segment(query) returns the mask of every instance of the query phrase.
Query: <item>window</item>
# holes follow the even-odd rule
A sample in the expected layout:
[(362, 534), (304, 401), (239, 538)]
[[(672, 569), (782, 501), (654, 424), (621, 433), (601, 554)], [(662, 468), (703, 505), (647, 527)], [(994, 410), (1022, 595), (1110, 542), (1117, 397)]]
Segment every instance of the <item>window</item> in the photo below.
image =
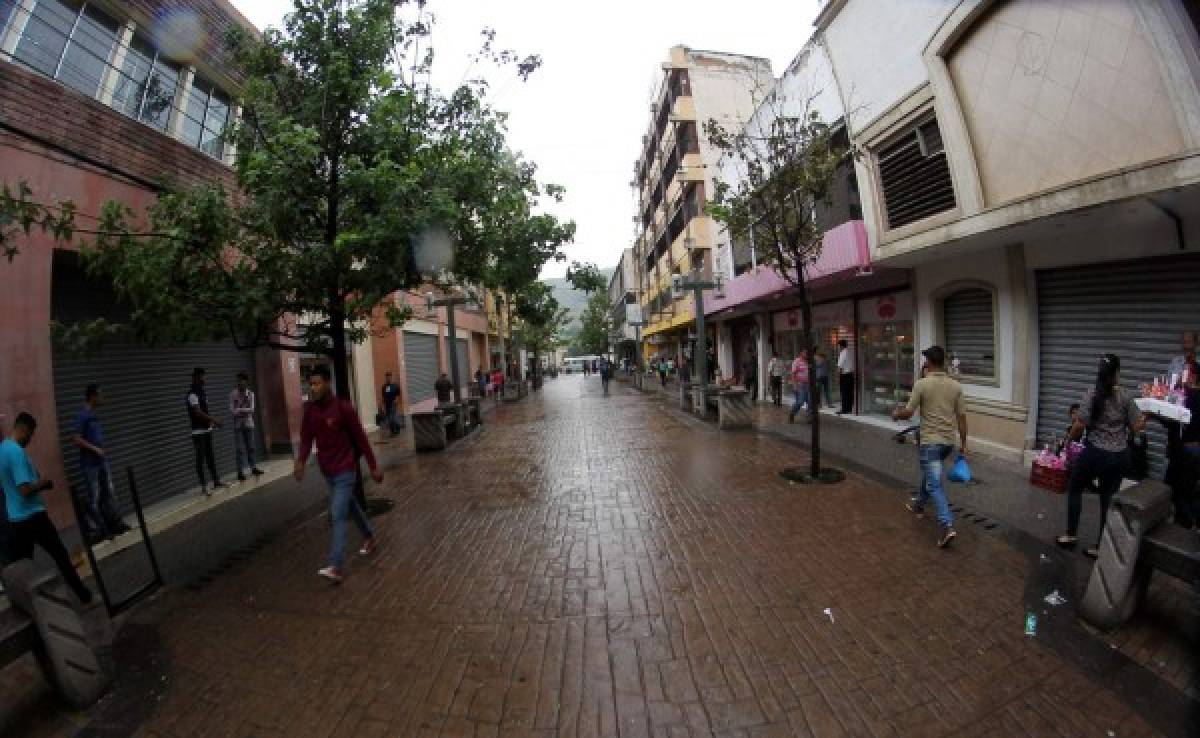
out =
[(964, 376), (988, 379), (995, 378), (995, 335), (993, 309), (993, 293), (988, 289), (981, 287), (965, 287), (948, 294), (942, 301), (943, 326), (947, 359), (952, 369), (958, 361), (958, 373)]
[(223, 155), (225, 129), (229, 119), (230, 107), (229, 99), (225, 96), (211, 83), (196, 75), (185, 106), (180, 138), (186, 143), (199, 148), (206, 153), (220, 159)]
[(180, 68), (161, 56), (159, 51), (147, 40), (135, 34), (128, 50), (115, 87), (112, 104), (114, 108), (160, 131), (166, 131), (179, 82)]
[(2, 38), (7, 27), (8, 22), (12, 14), (12, 11), (16, 4), (16, 0), (0, 0), (0, 38)]
[(929, 118), (909, 129), (879, 149), (877, 153), (884, 205), (888, 228), (894, 229), (951, 209), (956, 205), (950, 172), (936, 118)]
[(14, 58), (41, 73), (54, 78), (83, 93), (93, 97), (97, 94), (105, 71), (110, 63), (112, 52), (117, 43), (118, 23), (106, 14), (90, 5), (60, 0), (38, 0), (30, 9), (30, 14), (16, 47)]

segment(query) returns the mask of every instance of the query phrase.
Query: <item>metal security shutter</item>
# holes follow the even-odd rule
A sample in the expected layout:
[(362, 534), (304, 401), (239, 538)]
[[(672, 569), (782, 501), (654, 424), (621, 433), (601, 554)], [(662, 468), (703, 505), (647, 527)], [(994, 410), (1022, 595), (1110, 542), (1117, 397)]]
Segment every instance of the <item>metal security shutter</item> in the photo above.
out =
[(405, 356), (407, 389), (410, 403), (418, 403), (435, 397), (434, 385), (438, 377), (437, 336), (404, 331), (403, 335)]
[(994, 361), (995, 357), (993, 303), (992, 295), (988, 290), (980, 288), (967, 288), (947, 296), (943, 301), (943, 325), (946, 344), (945, 348), (950, 359), (958, 358), (960, 374), (978, 377), (994, 377)]
[[(1040, 349), (1038, 445), (1063, 434), (1067, 424), (1067, 410), (1072, 403), (1080, 402), (1085, 390), (1093, 384), (1100, 355), (1109, 351), (1122, 358), (1121, 384), (1136, 392), (1139, 384), (1165, 372), (1170, 359), (1179, 353), (1180, 335), (1184, 330), (1195, 329), (1200, 310), (1200, 256), (1186, 256), (1043, 271), (1037, 273)], [(1165, 436), (1160, 425), (1152, 421), (1149, 425), (1151, 474), (1162, 477)]]
[[(56, 350), (53, 357), (54, 382), (60, 438), (69, 483), (82, 484), (78, 463), (78, 451), (70, 441), (88, 383), (100, 383), (104, 404), (96, 414), (101, 419), (121, 512), (133, 510), (128, 496), (126, 468), (133, 467), (143, 505), (147, 506), (198, 487), (185, 400), (194, 366), (207, 369), (207, 389), (210, 411), (221, 420), (229, 421), (228, 398), (240, 371), (255, 377), (253, 351), (239, 351), (231, 342), (218, 341), (167, 346), (149, 346), (129, 338), (107, 339), (99, 349), (83, 356)], [(71, 259), (55, 256), (51, 314), (56, 321), (72, 323), (101, 316), (118, 320), (127, 315), (109, 290), (86, 279)], [(234, 440), (230, 422), (212, 434), (218, 473), (228, 482), (235, 474)], [(255, 441), (259, 453), (264, 452), (261, 435)], [(262, 427), (261, 418), (256, 418), (257, 429)]]

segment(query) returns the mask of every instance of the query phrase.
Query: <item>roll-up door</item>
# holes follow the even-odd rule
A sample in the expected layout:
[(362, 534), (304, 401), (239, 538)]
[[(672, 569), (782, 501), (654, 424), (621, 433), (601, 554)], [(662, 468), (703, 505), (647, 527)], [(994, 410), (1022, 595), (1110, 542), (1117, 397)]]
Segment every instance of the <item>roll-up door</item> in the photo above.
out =
[[(96, 349), (80, 355), (55, 348), (53, 362), (56, 409), (65, 466), (70, 484), (81, 484), (77, 450), (70, 441), (87, 384), (99, 383), (104, 404), (98, 409), (121, 512), (128, 513), (132, 508), (128, 493), (126, 468), (133, 467), (143, 505), (152, 505), (198, 486), (185, 401), (194, 367), (204, 367), (207, 372), (207, 392), (210, 411), (225, 424), (212, 433), (218, 472), (226, 482), (235, 475), (234, 439), (227, 401), (240, 371), (248, 374), (253, 388), (255, 373), (252, 351), (240, 351), (228, 340), (164, 346), (152, 346), (125, 337), (108, 339)], [(52, 317), (65, 325), (98, 317), (119, 320), (128, 317), (109, 289), (86, 278), (70, 254), (55, 255), (52, 293)], [(263, 448), (260, 429), (256, 444), (260, 454)], [(256, 418), (256, 427), (262, 428), (261, 418)]]
[[(1037, 272), (1040, 345), (1038, 445), (1063, 434), (1067, 424), (1068, 407), (1080, 401), (1086, 389), (1094, 384), (1099, 356), (1109, 352), (1117, 354), (1122, 361), (1121, 384), (1136, 392), (1138, 385), (1166, 372), (1170, 359), (1180, 353), (1181, 332), (1195, 329), (1200, 312), (1200, 256), (1187, 256), (1042, 271)], [(1157, 477), (1163, 472), (1165, 436), (1159, 423), (1149, 423), (1151, 471)]]
[(995, 360), (993, 304), (992, 293), (984, 288), (971, 287), (960, 290), (945, 297), (942, 304), (946, 350), (951, 361), (958, 359), (960, 374), (977, 377), (995, 377)]
[(433, 398), (435, 394), (434, 385), (438, 377), (437, 336), (406, 331), (403, 334), (405, 357), (407, 389), (410, 403), (418, 403)]
[(459, 378), (459, 386), (463, 388), (463, 396), (466, 396), (466, 388), (470, 383), (471, 372), (470, 371), (468, 343), (465, 339), (456, 339), (455, 343), (456, 349)]

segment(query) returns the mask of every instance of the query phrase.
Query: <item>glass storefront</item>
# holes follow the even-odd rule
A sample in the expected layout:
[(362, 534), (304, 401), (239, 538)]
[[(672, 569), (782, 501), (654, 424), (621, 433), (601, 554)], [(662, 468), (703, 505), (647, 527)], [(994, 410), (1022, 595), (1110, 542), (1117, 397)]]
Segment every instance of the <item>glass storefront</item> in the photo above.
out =
[[(850, 300), (813, 305), (813, 321), (814, 327), (811, 338), (816, 348), (824, 354), (829, 366), (829, 403), (836, 406), (840, 401), (836, 364), (838, 355), (838, 340), (845, 339), (853, 346), (855, 342), (854, 317), (854, 303)], [(802, 345), (802, 322), (800, 308), (776, 312), (773, 317), (774, 347), (782, 358), (790, 362), (797, 356)]]
[(865, 414), (890, 415), (894, 408), (907, 403), (914, 382), (915, 354), (912, 292), (906, 291), (858, 300), (860, 393), (859, 412)]

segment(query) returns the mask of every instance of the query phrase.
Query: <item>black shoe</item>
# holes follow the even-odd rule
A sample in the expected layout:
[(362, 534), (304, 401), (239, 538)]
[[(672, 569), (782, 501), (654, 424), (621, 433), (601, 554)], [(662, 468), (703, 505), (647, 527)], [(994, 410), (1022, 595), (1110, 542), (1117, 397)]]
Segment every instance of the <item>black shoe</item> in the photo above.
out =
[(923, 507), (919, 505), (913, 500), (910, 500), (905, 503), (905, 508), (917, 518), (920, 519), (924, 519), (924, 512)]
[(956, 536), (956, 531), (952, 528), (945, 528), (937, 544), (939, 548), (947, 548)]
[(264, 471), (256, 467), (252, 468), (251, 473), (255, 476), (260, 476), (264, 474)]
[(237, 475), (237, 480), (241, 482), (246, 480), (246, 478), (244, 474), (240, 472)]
[(229, 485), (225, 483), (220, 481), (216, 481), (213, 485), (214, 490), (219, 489), (226, 489)]

